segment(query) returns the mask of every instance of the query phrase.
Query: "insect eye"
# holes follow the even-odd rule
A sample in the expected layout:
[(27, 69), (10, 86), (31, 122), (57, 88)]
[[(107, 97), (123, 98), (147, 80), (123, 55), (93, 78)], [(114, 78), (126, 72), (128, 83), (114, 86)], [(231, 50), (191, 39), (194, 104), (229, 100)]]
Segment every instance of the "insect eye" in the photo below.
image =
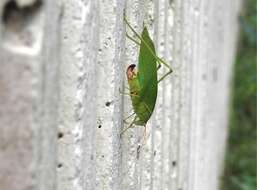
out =
[(132, 64), (128, 66), (127, 71), (133, 71), (135, 69), (136, 65), (134, 64)]
[(136, 65), (134, 64), (132, 64), (128, 66), (127, 70), (126, 74), (127, 72), (127, 77), (128, 79), (132, 79), (136, 76), (136, 72), (135, 69)]

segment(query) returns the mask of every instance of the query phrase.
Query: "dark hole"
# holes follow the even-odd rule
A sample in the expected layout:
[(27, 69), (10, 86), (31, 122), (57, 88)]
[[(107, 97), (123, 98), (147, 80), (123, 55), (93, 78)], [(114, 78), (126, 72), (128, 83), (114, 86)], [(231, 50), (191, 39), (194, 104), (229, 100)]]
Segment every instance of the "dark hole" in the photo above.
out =
[(11, 21), (15, 21), (15, 20), (23, 18), (25, 19), (29, 16), (32, 15), (37, 12), (40, 7), (41, 7), (43, 1), (39, 0), (36, 1), (30, 5), (25, 6), (23, 7), (19, 7), (16, 2), (15, 0), (11, 0), (6, 3), (3, 10), (2, 21), (5, 23), (7, 23)]
[(107, 107), (111, 105), (111, 102), (107, 101), (105, 104)]
[(60, 162), (57, 167), (60, 168), (63, 166)]
[(101, 128), (102, 126), (103, 125), (98, 125), (98, 128)]
[(176, 165), (176, 161), (173, 161), (172, 164), (173, 167), (177, 166)]
[(63, 133), (62, 132), (58, 132), (58, 138), (62, 138), (63, 137)]
[(141, 147), (141, 145), (138, 145), (137, 150), (137, 159), (139, 159)]
[(104, 158), (104, 155), (102, 155), (102, 158)]

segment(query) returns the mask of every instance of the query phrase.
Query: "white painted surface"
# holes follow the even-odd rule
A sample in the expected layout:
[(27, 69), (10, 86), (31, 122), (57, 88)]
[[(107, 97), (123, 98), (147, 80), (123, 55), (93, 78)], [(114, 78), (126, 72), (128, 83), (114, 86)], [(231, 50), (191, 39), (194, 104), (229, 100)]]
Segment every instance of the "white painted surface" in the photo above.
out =
[[(0, 89), (0, 137), (2, 144), (0, 148), (0, 189), (15, 189), (100, 190), (217, 190), (222, 167), (226, 135), (227, 117), (230, 78), (236, 41), (237, 27), (236, 20), (240, 5), (239, 0), (215, 1), (185, 0), (181, 1), (159, 0), (94, 0), (62, 0), (56, 1), (44, 0), (39, 8), (35, 7), (35, 13), (0, 25)], [(131, 103), (129, 98), (121, 95), (118, 91), (126, 86), (125, 69), (129, 64), (137, 63), (138, 47), (125, 37), (125, 29), (130, 33), (123, 21), (124, 10), (131, 24), (140, 32), (144, 21), (155, 43), (158, 54), (172, 66), (174, 72), (159, 86), (157, 105), (154, 114), (147, 125), (147, 139), (139, 154), (137, 149), (145, 129), (138, 127), (129, 130), (120, 138), (119, 134), (124, 126), (123, 119), (131, 113)], [(36, 1), (28, 0), (16, 0), (21, 7), (33, 6)], [(0, 2), (0, 13), (3, 17), (7, 0)], [(28, 23), (20, 26), (19, 22)], [(160, 75), (165, 71), (161, 68)]]

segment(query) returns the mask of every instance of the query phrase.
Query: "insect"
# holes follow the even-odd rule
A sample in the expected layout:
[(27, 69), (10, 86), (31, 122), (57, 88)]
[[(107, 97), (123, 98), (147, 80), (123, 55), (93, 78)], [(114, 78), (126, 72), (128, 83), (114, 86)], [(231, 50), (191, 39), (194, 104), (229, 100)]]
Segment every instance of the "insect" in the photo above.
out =
[[(128, 22), (124, 15), (124, 21), (135, 35), (137, 39), (135, 39), (127, 34), (126, 32), (126, 36), (135, 43), (140, 46), (138, 62), (138, 70), (136, 70), (136, 65), (134, 64), (129, 65), (126, 71), (127, 78), (129, 87), (129, 91), (128, 95), (130, 96), (134, 113), (125, 119), (134, 116), (134, 118), (130, 125), (121, 132), (122, 135), (126, 130), (130, 128), (134, 125), (144, 126), (146, 130), (146, 125), (152, 114), (153, 113), (156, 102), (158, 90), (158, 83), (162, 81), (167, 76), (172, 73), (171, 67), (160, 58), (156, 54), (155, 47), (153, 41), (150, 37), (146, 26), (145, 25), (142, 32), (140, 36)], [(168, 68), (168, 72), (158, 79), (157, 72), (161, 66), (161, 63)]]

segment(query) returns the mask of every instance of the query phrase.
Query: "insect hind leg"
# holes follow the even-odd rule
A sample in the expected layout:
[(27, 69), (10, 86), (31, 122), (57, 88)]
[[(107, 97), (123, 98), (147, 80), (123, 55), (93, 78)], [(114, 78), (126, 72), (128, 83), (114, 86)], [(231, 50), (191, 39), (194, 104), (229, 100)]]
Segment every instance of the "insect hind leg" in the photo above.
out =
[(146, 133), (146, 123), (144, 126), (144, 132), (141, 138), (140, 139), (141, 144), (140, 142), (141, 146), (144, 146), (146, 143), (147, 138)]
[(138, 118), (137, 115), (130, 124), (130, 125), (121, 131), (120, 136), (121, 136), (129, 129), (135, 127), (133, 126)]
[(162, 76), (158, 81), (158, 84), (160, 82), (174, 71), (170, 70)]
[(127, 120), (131, 117), (137, 113), (134, 112), (128, 116), (127, 117), (123, 119), (124, 123), (128, 124)]

